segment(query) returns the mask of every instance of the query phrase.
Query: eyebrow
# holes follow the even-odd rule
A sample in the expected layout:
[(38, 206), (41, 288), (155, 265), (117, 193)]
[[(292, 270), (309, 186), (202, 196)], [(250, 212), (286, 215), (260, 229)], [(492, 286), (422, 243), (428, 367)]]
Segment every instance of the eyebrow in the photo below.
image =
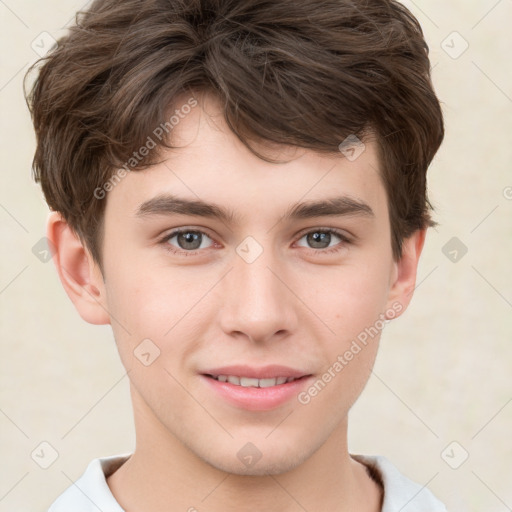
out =
[[(228, 224), (235, 224), (240, 221), (240, 217), (232, 210), (223, 207), (219, 205), (198, 200), (192, 200), (178, 197), (170, 194), (157, 196), (142, 203), (137, 210), (136, 217), (179, 214), (217, 219)], [(307, 219), (326, 216), (355, 216), (374, 217), (374, 213), (369, 205), (357, 199), (347, 196), (339, 196), (316, 201), (303, 202), (293, 205), (279, 218), (279, 222), (285, 220)]]

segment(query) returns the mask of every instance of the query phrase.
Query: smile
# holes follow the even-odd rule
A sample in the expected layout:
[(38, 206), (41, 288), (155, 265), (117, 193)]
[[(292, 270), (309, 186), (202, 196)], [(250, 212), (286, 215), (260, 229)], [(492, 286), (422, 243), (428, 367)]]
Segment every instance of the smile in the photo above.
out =
[(227, 382), (234, 385), (244, 387), (267, 388), (291, 382), (298, 379), (291, 377), (262, 378), (262, 379), (241, 376), (223, 375), (210, 375), (208, 376), (220, 382)]

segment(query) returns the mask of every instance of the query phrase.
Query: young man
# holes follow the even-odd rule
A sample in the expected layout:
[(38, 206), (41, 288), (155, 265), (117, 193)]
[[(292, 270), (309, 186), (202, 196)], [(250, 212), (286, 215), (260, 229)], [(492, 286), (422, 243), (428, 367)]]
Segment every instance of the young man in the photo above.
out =
[(430, 218), (424, 175), (443, 138), (443, 117), (430, 80), (428, 50), (417, 20), (397, 1), (300, 0), (97, 0), (46, 59), (29, 97), (37, 138), (34, 168), (51, 210), (47, 234), (55, 249), (54, 259), (63, 286), (85, 322), (111, 325), (119, 353), (130, 379), (137, 443), (133, 454), (92, 460), (84, 475), (52, 504), (51, 512), (98, 510), (113, 512), (242, 511), (439, 512), (446, 509), (430, 492), (407, 479), (385, 458), (349, 454), (347, 443), (347, 416), (370, 376), (383, 326), (406, 310), (415, 286), (416, 270)]

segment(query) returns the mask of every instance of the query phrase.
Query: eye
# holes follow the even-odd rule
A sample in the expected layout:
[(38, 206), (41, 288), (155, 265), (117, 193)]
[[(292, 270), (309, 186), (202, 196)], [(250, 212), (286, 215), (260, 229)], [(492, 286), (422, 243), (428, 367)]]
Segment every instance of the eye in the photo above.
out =
[[(213, 243), (208, 244), (208, 240), (214, 242), (204, 231), (193, 229), (182, 228), (173, 231), (165, 236), (160, 242), (169, 251), (175, 254), (189, 256), (197, 254), (201, 249), (205, 249), (213, 246)], [(319, 254), (325, 254), (340, 251), (350, 243), (350, 239), (343, 233), (337, 230), (330, 228), (323, 228), (309, 231), (305, 233), (300, 237), (299, 242), (305, 238), (307, 246), (298, 242), (299, 246), (308, 248)], [(338, 238), (338, 243), (333, 243), (337, 240)]]
[[(195, 254), (195, 251), (209, 247), (211, 246), (206, 243), (206, 239), (213, 240), (205, 233), (199, 230), (183, 229), (176, 230), (165, 236), (161, 241), (161, 243), (166, 244), (166, 248), (172, 252), (177, 253), (186, 253)], [(175, 243), (172, 242), (175, 238)]]
[[(337, 230), (329, 228), (324, 229), (315, 229), (304, 234), (299, 240), (305, 239), (307, 244), (310, 244), (310, 248), (322, 253), (329, 253), (339, 251), (350, 242), (349, 238), (341, 232)], [(336, 238), (341, 241), (331, 246), (331, 242), (335, 241)], [(300, 244), (298, 245), (303, 247), (305, 246)]]

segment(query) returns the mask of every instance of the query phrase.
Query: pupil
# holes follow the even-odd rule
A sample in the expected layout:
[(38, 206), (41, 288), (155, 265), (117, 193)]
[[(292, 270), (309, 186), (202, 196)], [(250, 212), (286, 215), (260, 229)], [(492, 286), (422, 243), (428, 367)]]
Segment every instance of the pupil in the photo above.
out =
[[(315, 248), (324, 248), (328, 246), (329, 246), (330, 238), (330, 233), (326, 233), (316, 232), (314, 233), (309, 235), (310, 239), (310, 240), (307, 241)], [(320, 246), (316, 245), (314, 244), (320, 244)], [(324, 244), (326, 243), (327, 245)]]
[[(186, 249), (196, 249), (200, 247), (201, 243), (200, 239), (201, 235), (198, 233), (188, 232), (178, 234), (178, 241), (181, 248)], [(199, 239), (199, 244), (196, 243)]]

